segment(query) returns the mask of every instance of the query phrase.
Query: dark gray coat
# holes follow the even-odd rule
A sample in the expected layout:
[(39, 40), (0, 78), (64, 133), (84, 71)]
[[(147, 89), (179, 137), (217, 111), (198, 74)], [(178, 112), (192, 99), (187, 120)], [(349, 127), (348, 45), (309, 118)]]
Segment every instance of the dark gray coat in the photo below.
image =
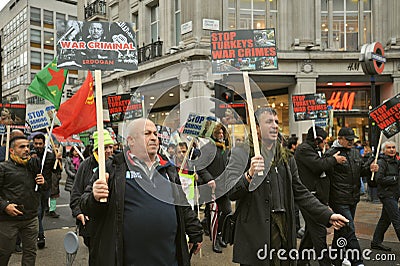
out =
[[(256, 265), (270, 265), (269, 259), (261, 260), (257, 258), (257, 251), (264, 248), (264, 246), (270, 247), (271, 209), (271, 186), (270, 181), (272, 173), (276, 171), (273, 166), (262, 182), (260, 186), (253, 191), (249, 193), (249, 185), (243, 173), (249, 166), (249, 153), (244, 148), (236, 148), (232, 150), (230, 161), (227, 168), (227, 185), (231, 188), (229, 192), (229, 196), (231, 200), (236, 200), (239, 211), (235, 232), (235, 236), (233, 252), (233, 261), (237, 263)], [(294, 207), (294, 201), (298, 204), (302, 211), (306, 211), (310, 216), (314, 217), (317, 222), (328, 225), (330, 217), (333, 213), (324, 205), (319, 202), (306, 188), (301, 182), (298, 175), (297, 168), (294, 158), (290, 156), (287, 164), (282, 163), (278, 165), (278, 169), (279, 177), (285, 178), (287, 185), (285, 189), (286, 199), (285, 203), (287, 226), (287, 236), (289, 249), (296, 248), (296, 237)], [(295, 261), (291, 263), (295, 266)], [(262, 178), (256, 176), (253, 178)]]

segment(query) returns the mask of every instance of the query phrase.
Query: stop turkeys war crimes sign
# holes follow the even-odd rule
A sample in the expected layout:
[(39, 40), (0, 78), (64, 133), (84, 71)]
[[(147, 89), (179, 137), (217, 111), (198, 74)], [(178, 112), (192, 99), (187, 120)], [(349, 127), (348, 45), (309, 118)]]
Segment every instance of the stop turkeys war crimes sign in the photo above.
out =
[(275, 30), (271, 28), (272, 29), (252, 30), (220, 31), (212, 32), (211, 37), (212, 70), (215, 73), (225, 73), (241, 71), (265, 70), (278, 68), (278, 63), (276, 49)]
[(324, 93), (319, 93), (315, 94), (293, 95), (292, 99), (294, 114), (295, 121), (311, 120), (322, 119), (326, 119), (328, 116), (327, 105), (326, 98)]
[(389, 138), (397, 134), (400, 130), (400, 94), (397, 94), (396, 96), (383, 103), (374, 109), (370, 111), (369, 115), (372, 120), (376, 122), (376, 123), (379, 128), (387, 138)]

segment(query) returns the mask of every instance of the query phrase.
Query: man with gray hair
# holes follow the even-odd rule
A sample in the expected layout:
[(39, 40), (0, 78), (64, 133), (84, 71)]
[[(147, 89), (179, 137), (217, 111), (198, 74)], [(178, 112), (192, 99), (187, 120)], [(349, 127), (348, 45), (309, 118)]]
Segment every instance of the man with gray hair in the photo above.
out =
[(378, 196), (383, 205), (381, 216), (376, 226), (376, 227), (371, 244), (371, 248), (390, 252), (391, 248), (383, 245), (384, 235), (391, 223), (395, 230), (397, 236), (400, 242), (400, 210), (398, 204), (400, 193), (400, 184), (399, 180), (400, 174), (400, 162), (396, 157), (396, 144), (392, 141), (387, 141), (382, 144), (383, 154), (380, 155), (378, 161), (379, 169), (375, 176), (377, 184)]
[[(90, 265), (190, 265), (189, 247), (193, 253), (197, 253), (201, 246), (203, 230), (195, 213), (191, 208), (181, 187), (176, 167), (158, 154), (159, 146), (158, 132), (154, 123), (148, 119), (140, 118), (129, 123), (127, 129), (127, 148), (106, 163), (106, 169), (108, 180), (104, 177), (96, 180), (97, 174), (94, 178), (95, 182), (86, 191), (81, 198), (80, 207), (83, 212), (92, 218), (93, 233), (90, 248)], [(107, 198), (107, 204), (99, 201), (103, 198)], [(187, 234), (189, 241), (185, 240)]]

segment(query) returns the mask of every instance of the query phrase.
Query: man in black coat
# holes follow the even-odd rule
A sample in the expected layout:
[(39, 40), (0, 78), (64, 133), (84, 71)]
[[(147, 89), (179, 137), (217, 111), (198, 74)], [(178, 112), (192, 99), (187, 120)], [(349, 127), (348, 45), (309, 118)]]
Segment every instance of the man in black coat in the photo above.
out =
[[(331, 168), (337, 163), (345, 163), (346, 157), (335, 154), (331, 157), (321, 157), (322, 153), (328, 133), (324, 131), (321, 127), (316, 126), (314, 127), (310, 127), (308, 131), (306, 141), (300, 144), (297, 148), (294, 155), (298, 169), (299, 176), (302, 182), (312, 194), (314, 194), (321, 203), (326, 205), (328, 204), (329, 188), (329, 180), (326, 176), (325, 171)], [(322, 253), (323, 250), (328, 248), (326, 240), (327, 230), (325, 225), (318, 223), (311, 217), (307, 213), (303, 213), (305, 221), (305, 232), (300, 244), (299, 253), (302, 254), (303, 250), (315, 248), (316, 254), (324, 254), (323, 258), (319, 262), (320, 265), (325, 265), (330, 266), (331, 262), (327, 252)], [(305, 257), (300, 261), (298, 261), (298, 265), (305, 265), (309, 262), (310, 258)]]
[[(296, 251), (296, 239), (294, 209), (294, 202), (297, 202), (302, 212), (307, 212), (319, 222), (328, 225), (332, 224), (336, 228), (343, 227), (348, 220), (341, 215), (335, 214), (315, 198), (299, 180), (296, 163), (294, 159), (278, 140), (279, 132), (279, 119), (276, 111), (271, 108), (259, 108), (255, 114), (257, 121), (257, 131), (260, 142), (260, 155), (255, 155), (253, 142), (243, 147), (235, 147), (232, 151), (226, 172), (227, 186), (231, 200), (236, 200), (237, 213), (233, 252), (233, 261), (245, 265), (280, 265), (282, 255), (286, 258), (283, 265), (296, 265), (296, 259), (289, 255)], [(264, 173), (259, 175), (260, 171)]]
[[(107, 182), (104, 177), (95, 181), (82, 196), (80, 204), (81, 210), (91, 218), (93, 233), (91, 242), (90, 265), (190, 265), (189, 249), (196, 253), (200, 250), (202, 239), (202, 227), (194, 212), (191, 208), (181, 187), (176, 167), (166, 160), (158, 155), (159, 143), (157, 136), (157, 128), (153, 122), (144, 118), (133, 120), (127, 127), (128, 136), (126, 137), (128, 148), (107, 162), (106, 169), (109, 177)], [(108, 198), (106, 203), (100, 202), (101, 198)], [(186, 234), (189, 238), (189, 246), (186, 239)]]
[(376, 181), (378, 185), (378, 195), (383, 205), (381, 216), (376, 227), (371, 244), (371, 248), (390, 252), (391, 248), (383, 245), (384, 235), (391, 223), (395, 230), (397, 236), (400, 242), (400, 211), (398, 202), (400, 195), (400, 162), (396, 157), (396, 144), (392, 141), (387, 141), (382, 144), (383, 155), (380, 156), (378, 160), (379, 169), (375, 176)]
[[(349, 225), (339, 230), (334, 230), (334, 236), (331, 247), (339, 252), (344, 248), (353, 250), (355, 255), (347, 258), (353, 265), (363, 265), (362, 254), (360, 246), (355, 233), (354, 219), (357, 205), (360, 200), (360, 176), (367, 176), (371, 174), (371, 171), (377, 172), (379, 168), (377, 164), (370, 161), (364, 163), (358, 150), (353, 147), (354, 139), (357, 138), (352, 129), (347, 127), (342, 127), (339, 132), (337, 140), (335, 140), (331, 148), (326, 152), (325, 156), (329, 157), (338, 153), (347, 158), (344, 163), (337, 163), (330, 169), (326, 173), (330, 181), (329, 205), (335, 213), (339, 213), (346, 217), (349, 221)], [(335, 265), (342, 265), (341, 257), (335, 254), (337, 259), (332, 263)]]

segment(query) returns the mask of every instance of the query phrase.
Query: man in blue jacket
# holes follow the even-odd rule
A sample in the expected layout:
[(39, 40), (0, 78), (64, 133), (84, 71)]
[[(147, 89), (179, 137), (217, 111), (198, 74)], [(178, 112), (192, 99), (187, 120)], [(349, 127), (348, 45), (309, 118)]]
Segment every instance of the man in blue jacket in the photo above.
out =
[[(158, 155), (159, 145), (156, 126), (152, 121), (143, 118), (132, 121), (127, 127), (127, 142), (128, 148), (107, 162), (106, 169), (108, 180), (98, 179), (87, 190), (83, 195), (80, 203), (82, 211), (90, 216), (93, 223), (93, 232), (90, 251), (90, 264), (95, 265), (190, 265), (189, 248), (196, 254), (201, 247), (202, 237), (202, 227), (194, 212), (187, 201), (186, 196), (181, 188), (178, 174), (175, 167)], [(107, 203), (100, 203), (101, 198), (107, 198)], [(189, 238), (189, 246), (186, 240), (185, 233)]]

